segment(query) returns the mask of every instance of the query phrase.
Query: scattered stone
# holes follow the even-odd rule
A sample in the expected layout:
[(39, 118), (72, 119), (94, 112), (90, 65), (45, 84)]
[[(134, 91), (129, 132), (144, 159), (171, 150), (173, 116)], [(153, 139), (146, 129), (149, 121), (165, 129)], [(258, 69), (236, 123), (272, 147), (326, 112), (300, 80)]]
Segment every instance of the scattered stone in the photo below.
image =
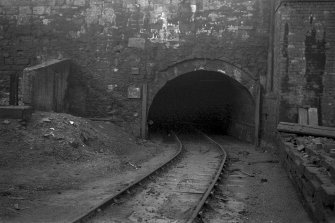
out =
[(74, 148), (78, 148), (80, 144), (78, 141), (74, 140), (75, 141), (70, 141), (69, 144), (71, 146)]
[(239, 156), (241, 153), (242, 157), (243, 155), (244, 157), (249, 155), (250, 153), (247, 151), (242, 151), (238, 152)]
[(19, 121), (20, 125), (26, 127), (27, 127), (27, 121), (22, 119), (22, 120)]
[(42, 118), (41, 120), (42, 124), (43, 122), (46, 123), (50, 123), (51, 121), (51, 119), (49, 118)]
[(316, 144), (321, 144), (321, 138), (312, 138), (312, 142)]
[(324, 145), (323, 143), (323, 148), (325, 152), (329, 153), (333, 150), (335, 149), (335, 144), (331, 143), (325, 143)]
[(126, 163), (128, 164), (137, 170), (138, 169), (139, 169), (136, 165), (129, 162)]
[(316, 149), (318, 150), (322, 150), (323, 148), (323, 144), (321, 143), (316, 143)]
[(20, 213), (16, 210), (12, 208), (7, 207), (6, 209), (16, 213), (18, 214)]
[(8, 191), (3, 191), (5, 192), (1, 192), (0, 195), (3, 196), (8, 196), (12, 195), (12, 193)]
[(305, 147), (306, 146), (300, 145), (297, 147), (298, 152), (299, 151), (300, 152), (304, 151)]
[(55, 136), (54, 133), (50, 132), (52, 133), (47, 133), (43, 135), (43, 137), (48, 138), (51, 136), (54, 137)]
[(262, 183), (268, 182), (268, 180), (264, 178), (262, 178), (261, 180), (261, 184)]
[(255, 175), (248, 173), (240, 169), (237, 170), (244, 174), (250, 177), (255, 177)]
[(4, 119), (3, 124), (8, 125), (11, 123), (9, 120), (5, 120)]
[(331, 149), (329, 153), (330, 156), (334, 158), (335, 156), (335, 149)]
[(15, 211), (16, 210), (20, 210), (19, 206), (20, 205), (16, 203), (17, 204), (14, 204)]
[(244, 215), (248, 213), (247, 210), (243, 209), (244, 210), (238, 211), (239, 214)]
[(279, 160), (265, 160), (263, 161), (258, 161), (252, 162), (248, 162), (248, 166), (249, 165), (260, 163), (279, 163)]
[(66, 138), (62, 137), (64, 136), (59, 135), (55, 136), (55, 139), (58, 140), (64, 140)]

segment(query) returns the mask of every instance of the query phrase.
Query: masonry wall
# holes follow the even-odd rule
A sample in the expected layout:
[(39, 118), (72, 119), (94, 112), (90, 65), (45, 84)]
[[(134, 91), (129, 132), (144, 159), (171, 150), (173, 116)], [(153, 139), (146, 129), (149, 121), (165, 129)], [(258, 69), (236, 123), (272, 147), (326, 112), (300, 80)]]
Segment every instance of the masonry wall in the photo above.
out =
[(277, 1), (275, 17), (274, 52), (274, 67), (273, 92), (278, 95), (278, 109), (276, 112), (280, 121), (298, 122), (298, 107), (314, 107), (318, 108), (320, 125), (329, 126), (335, 126), (335, 1), (291, 1)]
[(84, 83), (72, 93), (80, 96), (82, 91), (86, 96), (84, 104), (82, 97), (79, 104), (73, 104), (79, 114), (89, 116), (111, 116), (125, 121), (134, 127), (140, 123), (141, 115), (141, 98), (130, 98), (128, 92), (133, 93), (132, 89), (140, 88), (143, 83), (150, 83), (163, 70), (171, 65), (187, 59), (198, 58), (224, 59), (264, 80), (267, 67), (267, 56), (269, 29), (270, 1), (266, 0), (156, 0), (35, 0), (0, 0), (0, 77), (22, 72), (25, 67), (38, 64), (50, 59), (70, 58), (77, 65), (77, 72), (72, 82)]

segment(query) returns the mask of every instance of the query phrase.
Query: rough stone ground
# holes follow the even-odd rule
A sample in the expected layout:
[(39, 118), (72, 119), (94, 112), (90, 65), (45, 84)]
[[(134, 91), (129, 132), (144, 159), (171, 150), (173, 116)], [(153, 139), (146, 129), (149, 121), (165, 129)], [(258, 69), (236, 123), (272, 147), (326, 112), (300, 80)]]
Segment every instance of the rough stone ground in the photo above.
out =
[(174, 144), (169, 144), (160, 139), (154, 141), (141, 141), (129, 135), (120, 127), (107, 122), (92, 122), (85, 119), (65, 114), (47, 113), (35, 113), (31, 121), (27, 123), (14, 120), (0, 120), (0, 222), (65, 222), (79, 215), (113, 194), (117, 193), (119, 189), (132, 182), (171, 157), (176, 152)]
[(245, 144), (228, 137), (214, 137), (226, 149), (229, 154), (229, 166), (224, 181), (220, 185), (214, 196), (205, 210), (203, 218), (204, 222), (228, 222), (273, 223), (307, 223), (312, 222), (303, 207), (296, 192), (285, 171), (282, 167), (276, 154), (269, 151), (256, 151), (253, 146), (249, 144)]

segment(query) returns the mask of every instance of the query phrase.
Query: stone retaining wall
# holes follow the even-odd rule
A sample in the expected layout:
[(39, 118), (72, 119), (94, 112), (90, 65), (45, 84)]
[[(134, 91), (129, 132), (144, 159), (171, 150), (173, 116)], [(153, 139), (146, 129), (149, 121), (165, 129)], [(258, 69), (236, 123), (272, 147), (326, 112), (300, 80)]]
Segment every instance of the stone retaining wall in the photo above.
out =
[[(335, 222), (335, 185), (333, 179), (332, 172), (329, 167), (330, 166), (323, 165), (323, 161), (315, 154), (314, 154), (308, 149), (304, 152), (299, 151), (296, 145), (291, 142), (287, 142), (279, 133), (277, 140), (282, 163), (302, 199), (304, 205), (310, 214), (316, 222)], [(329, 161), (334, 161), (333, 159), (329, 159)]]

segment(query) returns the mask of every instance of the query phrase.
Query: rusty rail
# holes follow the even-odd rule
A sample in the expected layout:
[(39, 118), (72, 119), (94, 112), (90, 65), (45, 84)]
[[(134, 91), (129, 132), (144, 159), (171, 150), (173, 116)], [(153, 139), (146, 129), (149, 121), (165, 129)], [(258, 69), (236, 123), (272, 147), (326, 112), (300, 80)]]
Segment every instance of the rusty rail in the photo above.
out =
[(214, 144), (218, 146), (222, 152), (223, 153), (223, 157), (221, 161), (220, 165), (210, 185), (207, 189), (199, 203), (194, 209), (191, 216), (187, 221), (187, 223), (192, 223), (200, 214), (201, 216), (201, 210), (204, 205), (206, 201), (213, 191), (214, 188), (216, 184), (219, 179), (222, 172), (227, 158), (227, 154), (226, 152), (221, 145), (202, 132), (198, 131), (199, 132), (203, 135), (210, 141)]
[[(118, 193), (108, 198), (89, 210), (85, 213), (78, 217), (68, 222), (75, 223), (81, 223), (86, 221), (93, 217), (98, 213), (110, 205), (116, 203), (118, 198), (127, 193), (132, 189), (139, 185), (144, 181), (150, 178), (161, 170), (165, 167), (177, 160), (177, 159), (182, 153), (184, 146), (177, 136), (174, 134), (175, 139), (178, 144), (178, 150), (174, 156), (168, 161), (164, 163), (157, 168), (128, 186), (123, 189)], [(223, 169), (227, 158), (227, 154), (221, 145), (216, 142), (208, 136), (203, 133), (198, 131), (212, 143), (216, 145), (218, 149), (222, 152), (222, 158), (219, 167), (216, 172), (211, 181), (209, 186), (205, 192), (202, 196), (200, 201), (197, 205), (192, 211), (191, 217), (186, 220), (187, 223), (193, 222), (200, 214), (201, 217), (201, 210), (209, 196), (212, 194), (214, 187), (215, 187)]]
[(181, 154), (183, 150), (183, 145), (177, 136), (173, 133), (176, 141), (177, 141), (178, 145), (178, 150), (172, 158), (168, 161), (164, 163), (157, 168), (141, 178), (136, 181), (123, 189), (118, 193), (106, 199), (99, 204), (89, 210), (85, 213), (79, 216), (74, 219), (68, 221), (68, 222), (75, 223), (82, 223), (92, 217), (97, 213), (104, 209), (108, 206), (116, 202), (117, 199), (124, 194), (128, 193), (130, 190), (138, 185), (142, 182), (148, 179), (152, 176), (154, 175), (165, 167), (174, 162)]

